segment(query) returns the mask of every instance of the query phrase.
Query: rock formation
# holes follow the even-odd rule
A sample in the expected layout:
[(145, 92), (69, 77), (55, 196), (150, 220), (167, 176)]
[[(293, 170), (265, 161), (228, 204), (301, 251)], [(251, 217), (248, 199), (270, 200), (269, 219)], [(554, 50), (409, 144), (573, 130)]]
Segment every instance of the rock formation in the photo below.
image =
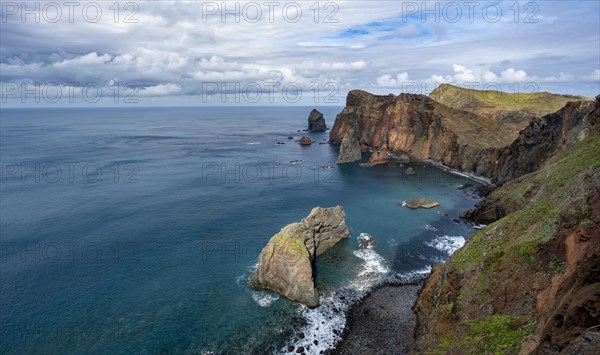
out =
[(434, 207), (439, 206), (439, 203), (435, 201), (429, 199), (423, 198), (411, 198), (403, 203), (405, 206), (412, 209), (423, 208), (429, 209)]
[(314, 208), (306, 218), (299, 222), (287, 225), (271, 238), (260, 254), (258, 268), (250, 277), (248, 281), (249, 285), (255, 288), (272, 290), (284, 296), (293, 301), (299, 302), (311, 308), (319, 306), (319, 294), (314, 284), (312, 264), (315, 258), (328, 251), (340, 241), (349, 235), (349, 231), (345, 223), (345, 213), (341, 205), (331, 208)]
[(380, 164), (384, 164), (388, 162), (389, 160), (388, 152), (386, 147), (381, 148), (383, 149), (372, 151), (368, 162), (371, 166)]
[(540, 118), (533, 119), (522, 132), (514, 132), (505, 121), (479, 116), (470, 112), (445, 106), (426, 96), (409, 94), (378, 96), (358, 90), (348, 93), (346, 106), (338, 116), (330, 133), (330, 142), (340, 144), (347, 135), (357, 136), (360, 146), (365, 145), (370, 147), (372, 151), (384, 151), (418, 160), (433, 160), (454, 169), (491, 179), (494, 183), (499, 185), (535, 170), (569, 139), (576, 139), (579, 132), (585, 131), (587, 125), (586, 117), (597, 103), (593, 101), (582, 101), (570, 103), (559, 111)]
[(468, 112), (447, 107), (423, 95), (403, 94), (399, 95), (377, 96), (363, 91), (355, 90), (348, 94), (346, 106), (338, 116), (330, 133), (330, 142), (341, 143), (344, 137), (355, 127), (359, 143), (370, 147), (372, 151), (384, 151), (418, 160), (433, 160), (455, 169), (470, 172), (477, 171), (477, 161), (476, 156), (486, 149), (500, 148), (510, 144), (517, 136), (500, 134), (500, 124), (494, 120), (483, 118)]
[(314, 141), (308, 137), (304, 136), (302, 136), (300, 140), (297, 142), (301, 145), (310, 145), (315, 142)]
[(493, 223), (472, 235), (463, 246), (443, 264), (437, 265), (421, 290), (415, 308), (417, 316), (416, 343), (412, 353), (461, 353), (554, 354), (592, 353), (594, 348), (599, 348), (600, 337), (594, 327), (600, 323), (600, 173), (600, 96), (594, 102), (584, 101), (568, 103), (563, 109), (532, 121), (515, 142), (501, 151), (499, 167), (494, 170), (504, 184), (488, 195), (468, 216), (481, 222)]
[(308, 131), (315, 132), (323, 132), (327, 129), (325, 120), (322, 113), (315, 109), (313, 109), (310, 113), (308, 119)]
[(359, 143), (358, 139), (354, 133), (353, 129), (346, 134), (342, 140), (339, 153), (337, 158), (336, 163), (339, 164), (347, 163), (356, 161), (361, 160), (361, 147)]

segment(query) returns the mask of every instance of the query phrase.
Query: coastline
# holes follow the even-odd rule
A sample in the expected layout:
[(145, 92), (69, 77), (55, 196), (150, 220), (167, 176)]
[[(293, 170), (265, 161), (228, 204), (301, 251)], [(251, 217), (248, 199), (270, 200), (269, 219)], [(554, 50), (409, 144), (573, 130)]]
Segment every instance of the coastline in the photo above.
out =
[(331, 355), (362, 354), (388, 354), (392, 353), (407, 354), (414, 342), (414, 331), (416, 324), (416, 316), (412, 309), (416, 302), (419, 291), (423, 285), (423, 281), (414, 283), (404, 284), (385, 283), (376, 288), (358, 302), (351, 306), (347, 313), (347, 324), (336, 347), (327, 353)]

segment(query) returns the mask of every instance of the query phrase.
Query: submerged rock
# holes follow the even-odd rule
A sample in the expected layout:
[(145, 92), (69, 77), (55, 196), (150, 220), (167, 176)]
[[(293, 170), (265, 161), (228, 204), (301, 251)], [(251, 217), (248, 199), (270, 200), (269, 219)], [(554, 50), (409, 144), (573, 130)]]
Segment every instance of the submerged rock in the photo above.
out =
[(325, 120), (322, 113), (315, 109), (313, 109), (310, 113), (308, 119), (308, 131), (317, 132), (323, 132), (327, 129)]
[(339, 164), (347, 163), (357, 161), (361, 159), (361, 150), (358, 138), (355, 136), (354, 131), (350, 131), (344, 137), (341, 144), (339, 154), (336, 163)]
[(429, 199), (421, 198), (412, 198), (404, 202), (404, 205), (409, 208), (413, 209), (420, 208), (432, 208), (437, 206), (440, 204), (437, 202)]
[(412, 167), (408, 167), (405, 171), (405, 174), (408, 175), (414, 175), (415, 173), (414, 169)]
[(321, 255), (329, 250), (341, 240), (349, 236), (349, 231), (345, 223), (345, 213), (341, 205), (331, 208), (314, 208), (307, 217), (301, 221), (287, 225), (271, 238), (260, 254), (258, 268), (248, 279), (249, 286), (259, 289), (268, 289), (276, 292), (293, 301), (299, 302), (311, 308), (319, 306), (319, 294), (314, 284), (313, 277), (312, 263), (316, 257)]

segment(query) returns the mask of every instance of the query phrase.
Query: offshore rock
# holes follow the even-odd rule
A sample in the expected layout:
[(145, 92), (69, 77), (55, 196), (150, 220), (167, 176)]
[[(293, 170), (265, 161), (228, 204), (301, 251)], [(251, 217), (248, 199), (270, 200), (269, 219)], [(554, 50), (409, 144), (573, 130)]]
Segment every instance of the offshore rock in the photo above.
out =
[(409, 208), (413, 209), (422, 208), (427, 208), (427, 209), (435, 207), (439, 205), (439, 203), (435, 201), (429, 199), (423, 198), (412, 198), (404, 202), (404, 205)]
[(315, 132), (323, 132), (327, 129), (325, 120), (322, 113), (315, 109), (313, 109), (310, 113), (308, 119), (308, 131)]
[(271, 238), (260, 254), (258, 268), (248, 279), (249, 285), (255, 288), (272, 290), (293, 301), (299, 302), (311, 308), (317, 307), (319, 303), (319, 294), (314, 284), (312, 264), (315, 258), (323, 254), (349, 235), (349, 231), (345, 223), (345, 213), (341, 205), (330, 208), (315, 207), (303, 221), (287, 225)]
[(297, 142), (301, 145), (310, 145), (315, 142), (314, 141), (308, 137), (304, 136), (302, 136), (300, 140)]
[(339, 164), (347, 163), (356, 161), (361, 160), (361, 147), (359, 143), (358, 139), (354, 133), (354, 130), (348, 131), (341, 143), (339, 154), (336, 163)]

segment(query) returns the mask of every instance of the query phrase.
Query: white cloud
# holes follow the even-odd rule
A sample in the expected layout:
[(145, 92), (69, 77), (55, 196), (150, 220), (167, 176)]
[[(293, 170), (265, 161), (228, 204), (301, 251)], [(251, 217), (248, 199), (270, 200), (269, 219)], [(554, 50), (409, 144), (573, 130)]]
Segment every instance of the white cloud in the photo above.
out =
[(161, 96), (172, 95), (177, 94), (181, 92), (181, 87), (176, 84), (171, 83), (167, 84), (161, 84), (144, 88), (140, 90), (138, 94), (141, 96)]
[(527, 73), (523, 70), (515, 70), (514, 68), (510, 68), (501, 72), (501, 79), (506, 82), (522, 82), (527, 81), (528, 77)]
[(388, 88), (398, 88), (409, 82), (409, 76), (407, 72), (403, 72), (396, 75), (395, 79), (389, 74), (385, 74), (377, 78), (375, 86), (383, 87)]
[(600, 82), (600, 69), (596, 69), (590, 74), (582, 77), (582, 80), (586, 81), (599, 82)]
[(232, 16), (224, 23), (218, 14), (203, 22), (201, 7), (193, 2), (173, 2), (142, 2), (134, 17), (140, 21), (136, 24), (114, 23), (110, 3), (102, 4), (106, 10), (101, 22), (93, 25), (79, 18), (73, 23), (23, 23), (14, 15), (5, 26), (9, 31), (2, 31), (2, 53), (0, 57), (0, 81), (59, 82), (95, 82), (103, 85), (111, 80), (124, 84), (131, 81), (148, 88), (146, 93), (160, 95), (166, 90), (180, 96), (196, 92), (203, 81), (230, 82), (265, 81), (294, 82), (307, 87), (316, 81), (321, 85), (329, 82), (344, 83), (343, 88), (401, 88), (404, 81), (423, 82), (540, 83), (540, 90), (582, 90), (578, 94), (595, 95), (598, 86), (574, 84), (600, 81), (597, 57), (589, 49), (598, 47), (598, 3), (586, 2), (575, 8), (563, 2), (550, 2), (544, 6), (544, 18), (560, 17), (562, 25), (538, 30), (541, 25), (513, 23), (511, 16), (504, 16), (501, 27), (479, 20), (470, 23), (467, 16), (456, 24), (400, 20), (401, 11), (396, 3), (388, 1), (374, 2), (336, 1), (335, 22), (327, 23), (324, 18), (331, 11), (321, 8), (317, 22), (312, 2), (298, 2), (303, 8), (303, 18), (297, 23), (285, 21), (279, 8), (273, 21), (269, 19), (267, 9), (263, 8), (263, 19), (257, 23), (234, 21)]

